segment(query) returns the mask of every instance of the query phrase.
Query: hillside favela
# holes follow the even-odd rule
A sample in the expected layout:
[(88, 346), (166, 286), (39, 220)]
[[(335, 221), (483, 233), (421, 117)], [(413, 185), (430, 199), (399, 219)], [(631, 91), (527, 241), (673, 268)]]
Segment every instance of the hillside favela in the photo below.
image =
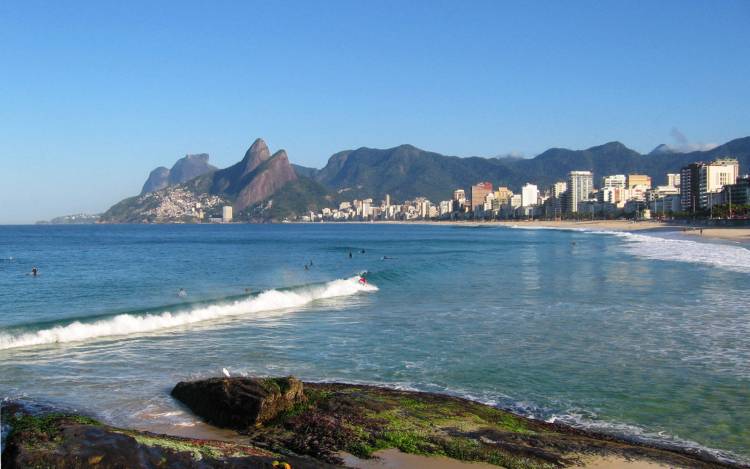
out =
[(192, 468), (517, 469), (750, 469), (750, 60), (750, 3), (744, 0), (587, 1), (397, 1), (47, 2), (9, 0), (0, 5), (0, 374), (0, 468), (188, 469)]

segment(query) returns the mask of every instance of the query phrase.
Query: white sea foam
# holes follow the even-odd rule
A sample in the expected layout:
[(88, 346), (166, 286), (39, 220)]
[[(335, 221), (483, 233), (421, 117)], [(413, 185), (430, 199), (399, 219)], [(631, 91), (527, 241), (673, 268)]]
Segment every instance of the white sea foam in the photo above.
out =
[(359, 275), (346, 279), (338, 279), (321, 285), (301, 287), (288, 290), (267, 290), (256, 296), (229, 303), (202, 306), (191, 310), (145, 314), (123, 314), (89, 323), (77, 321), (69, 324), (15, 335), (0, 335), (0, 350), (21, 347), (49, 344), (82, 341), (106, 337), (146, 333), (226, 317), (301, 307), (316, 300), (354, 295), (358, 293), (378, 291), (377, 287), (371, 284), (359, 284)]
[(566, 227), (552, 227), (512, 225), (513, 229), (572, 231), (595, 234), (611, 235), (619, 237), (626, 241), (625, 246), (627, 252), (632, 255), (650, 259), (701, 264), (742, 273), (750, 273), (750, 250), (744, 247), (714, 242), (704, 242), (666, 237), (677, 233), (664, 232), (659, 234), (643, 234), (632, 232), (613, 231)]
[(627, 242), (625, 246), (629, 253), (644, 258), (701, 264), (742, 273), (750, 273), (750, 250), (743, 247), (724, 244), (669, 238), (656, 235), (647, 235), (630, 232), (600, 231), (593, 231), (591, 233), (616, 235)]

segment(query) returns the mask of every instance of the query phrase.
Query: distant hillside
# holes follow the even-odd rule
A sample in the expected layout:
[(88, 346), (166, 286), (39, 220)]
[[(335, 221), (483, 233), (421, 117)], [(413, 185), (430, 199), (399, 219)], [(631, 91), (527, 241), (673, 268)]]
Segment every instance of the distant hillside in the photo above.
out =
[(427, 151), (408, 145), (382, 150), (362, 147), (333, 154), (324, 168), (314, 173), (315, 180), (332, 190), (341, 192), (349, 198), (366, 196), (381, 199), (388, 193), (397, 201), (424, 195), (434, 201), (449, 198), (454, 187), (468, 189), (474, 183), (486, 180), (496, 185), (506, 185), (516, 192), (528, 181), (545, 187), (565, 178), (571, 170), (593, 170), (596, 186), (603, 176), (613, 174), (643, 173), (651, 176), (656, 184), (664, 183), (666, 172), (678, 172), (681, 167), (693, 161), (709, 161), (718, 157), (729, 156), (739, 159), (742, 172), (750, 170), (750, 136), (732, 141), (708, 151), (681, 153), (661, 151), (643, 155), (618, 142), (612, 142), (582, 150), (552, 148), (533, 158), (460, 158)]
[(189, 154), (179, 160), (169, 169), (165, 167), (159, 167), (153, 170), (144, 184), (141, 193), (141, 195), (163, 189), (167, 187), (183, 183), (188, 181), (196, 177), (218, 169), (208, 163), (209, 155), (205, 153), (199, 154)]

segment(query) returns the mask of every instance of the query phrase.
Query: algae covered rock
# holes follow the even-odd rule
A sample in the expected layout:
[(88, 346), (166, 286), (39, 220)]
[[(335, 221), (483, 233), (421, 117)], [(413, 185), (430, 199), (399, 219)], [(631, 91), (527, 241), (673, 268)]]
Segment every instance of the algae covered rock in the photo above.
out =
[(273, 419), (281, 413), (290, 410), (305, 400), (302, 382), (294, 377), (278, 378), (260, 378), (235, 377), (231, 378), (214, 378), (189, 382), (179, 382), (171, 392), (172, 396), (181, 401), (196, 414), (212, 424), (222, 427), (242, 429), (258, 425)]

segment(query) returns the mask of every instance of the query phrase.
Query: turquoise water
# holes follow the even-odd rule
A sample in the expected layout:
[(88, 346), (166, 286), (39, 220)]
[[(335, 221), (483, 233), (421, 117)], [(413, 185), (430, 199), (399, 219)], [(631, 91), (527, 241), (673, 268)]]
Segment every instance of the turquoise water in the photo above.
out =
[[(556, 420), (638, 438), (705, 447), (731, 458), (750, 459), (750, 364), (750, 250), (734, 244), (691, 241), (674, 232), (640, 235), (549, 230), (409, 225), (72, 226), (0, 227), (0, 395), (30, 398), (88, 410), (112, 424), (149, 429), (188, 429), (198, 423), (167, 394), (177, 381), (215, 375), (225, 366), (233, 374), (295, 375), (305, 379), (373, 383), (466, 396), (548, 420)], [(367, 270), (369, 285), (358, 285), (356, 274)], [(35, 264), (41, 273), (37, 278), (26, 275)]]

